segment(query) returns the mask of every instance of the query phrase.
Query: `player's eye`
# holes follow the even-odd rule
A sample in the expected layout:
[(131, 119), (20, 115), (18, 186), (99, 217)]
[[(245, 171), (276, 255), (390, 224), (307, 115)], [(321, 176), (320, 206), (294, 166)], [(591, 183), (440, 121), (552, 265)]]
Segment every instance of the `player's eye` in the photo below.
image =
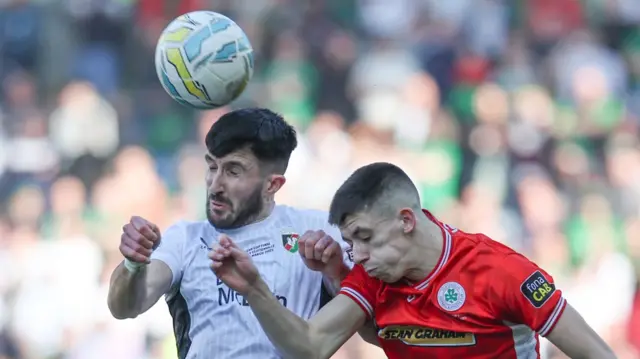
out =
[(227, 169), (227, 173), (232, 176), (239, 176), (241, 172), (239, 168), (235, 167), (234, 167)]

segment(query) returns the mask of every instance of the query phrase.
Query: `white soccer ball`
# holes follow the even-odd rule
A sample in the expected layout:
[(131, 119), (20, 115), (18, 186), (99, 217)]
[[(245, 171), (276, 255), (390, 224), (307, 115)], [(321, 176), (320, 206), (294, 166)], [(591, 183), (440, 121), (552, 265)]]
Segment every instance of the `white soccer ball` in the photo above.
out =
[(163, 87), (172, 98), (182, 104), (200, 109), (213, 109), (227, 105), (241, 94), (252, 77), (254, 64), (253, 49), (245, 33), (234, 21), (223, 15), (210, 11), (194, 11), (180, 16), (171, 22), (164, 30), (157, 44), (155, 56), (156, 72)]

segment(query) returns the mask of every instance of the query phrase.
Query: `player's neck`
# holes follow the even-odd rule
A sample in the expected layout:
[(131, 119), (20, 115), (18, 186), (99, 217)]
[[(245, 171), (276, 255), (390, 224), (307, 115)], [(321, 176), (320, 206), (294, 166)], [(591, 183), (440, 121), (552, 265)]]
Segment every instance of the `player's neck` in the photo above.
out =
[(257, 213), (256, 218), (250, 223), (255, 223), (260, 222), (269, 217), (271, 213), (272, 213), (275, 206), (275, 202), (273, 201), (268, 201), (263, 207), (261, 211)]
[(412, 282), (416, 282), (424, 280), (433, 270), (437, 265), (443, 250), (443, 236), (441, 228), (430, 220), (427, 219), (418, 224), (415, 230), (414, 237), (415, 247), (407, 254), (405, 264), (408, 269), (405, 278)]

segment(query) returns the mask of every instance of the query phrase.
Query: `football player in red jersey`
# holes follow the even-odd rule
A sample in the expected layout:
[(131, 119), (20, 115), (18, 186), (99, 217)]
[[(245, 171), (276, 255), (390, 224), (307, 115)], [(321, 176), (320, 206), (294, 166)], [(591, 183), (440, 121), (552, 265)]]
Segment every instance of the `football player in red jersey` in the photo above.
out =
[[(411, 180), (399, 167), (386, 163), (373, 163), (354, 172), (335, 194), (330, 210), (330, 222), (339, 226), (344, 238), (352, 245), (354, 262), (358, 263), (344, 281), (340, 294), (307, 322), (281, 306), (265, 284), (248, 256), (225, 237), (211, 253), (212, 267), (219, 278), (245, 297), (270, 339), (284, 354), (296, 358), (329, 358), (369, 319), (374, 320), (378, 330), (379, 343), (390, 359), (435, 358), (540, 358), (539, 336), (546, 337), (569, 357), (607, 359), (616, 357), (607, 345), (566, 301), (550, 275), (526, 258), (509, 248), (481, 234), (466, 233), (442, 223), (427, 211), (421, 209), (418, 192)], [(322, 254), (302, 242), (299, 251), (308, 259), (322, 261)]]

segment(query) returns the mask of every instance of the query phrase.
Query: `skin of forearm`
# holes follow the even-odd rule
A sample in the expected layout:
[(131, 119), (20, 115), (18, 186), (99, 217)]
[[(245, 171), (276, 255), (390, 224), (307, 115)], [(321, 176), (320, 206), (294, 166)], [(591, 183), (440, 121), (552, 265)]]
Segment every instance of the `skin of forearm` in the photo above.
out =
[(259, 279), (252, 290), (247, 294), (246, 298), (249, 303), (252, 310), (256, 316), (270, 340), (281, 352), (291, 358), (307, 358), (311, 359), (315, 357), (319, 351), (312, 339), (309, 324), (304, 320), (282, 306), (273, 295), (266, 284), (262, 279)]
[(343, 263), (340, 269), (335, 273), (323, 273), (323, 278), (328, 290), (332, 296), (336, 296), (341, 288), (341, 284), (344, 279), (349, 274), (350, 270), (348, 266)]
[(144, 299), (146, 296), (146, 285), (145, 285), (147, 273), (146, 267), (142, 267), (138, 272), (134, 273), (129, 272), (122, 263), (115, 270), (112, 275), (110, 285), (108, 297), (108, 306), (113, 316), (118, 319), (135, 318), (140, 314)]

